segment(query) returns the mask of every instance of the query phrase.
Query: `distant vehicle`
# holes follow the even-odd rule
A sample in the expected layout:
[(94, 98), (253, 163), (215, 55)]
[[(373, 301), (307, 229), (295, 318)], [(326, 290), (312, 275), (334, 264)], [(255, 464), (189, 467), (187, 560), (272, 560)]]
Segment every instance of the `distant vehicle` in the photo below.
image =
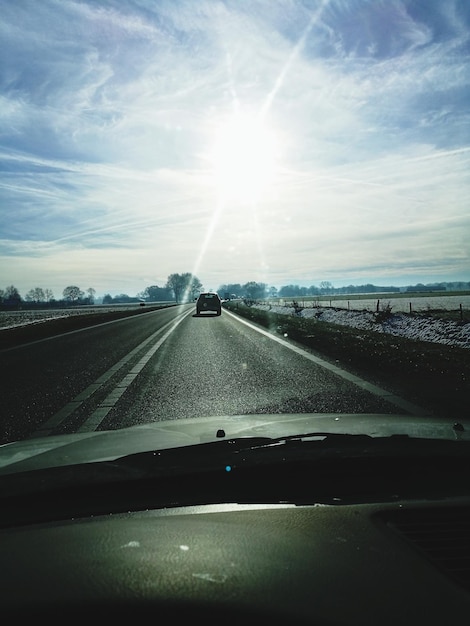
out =
[(221, 300), (219, 296), (216, 292), (208, 292), (204, 293), (201, 293), (198, 298), (196, 304), (196, 311), (199, 316), (202, 312), (209, 311), (215, 311), (217, 315), (221, 315)]

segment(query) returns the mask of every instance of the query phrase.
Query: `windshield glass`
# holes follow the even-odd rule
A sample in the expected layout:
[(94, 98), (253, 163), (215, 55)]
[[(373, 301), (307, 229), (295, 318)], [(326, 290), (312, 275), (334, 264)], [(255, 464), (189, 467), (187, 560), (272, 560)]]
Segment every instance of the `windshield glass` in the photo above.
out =
[(85, 462), (233, 437), (288, 437), (301, 433), (329, 432), (386, 437), (405, 433), (416, 438), (462, 438), (470, 411), (470, 116), (470, 3), (454, 0), (252, 0), (99, 1), (5, 0), (0, 13), (0, 205), (0, 371), (2, 387), (0, 469), (33, 458), (47, 466)]

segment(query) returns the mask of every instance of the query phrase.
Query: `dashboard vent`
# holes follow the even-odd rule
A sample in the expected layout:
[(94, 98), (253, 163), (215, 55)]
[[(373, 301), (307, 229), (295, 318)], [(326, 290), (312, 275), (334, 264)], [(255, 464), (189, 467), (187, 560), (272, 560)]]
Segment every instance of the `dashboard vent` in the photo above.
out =
[(424, 554), (432, 562), (456, 582), (470, 592), (470, 508), (464, 508), (451, 508), (402, 511), (391, 518), (387, 516), (388, 525), (403, 536)]

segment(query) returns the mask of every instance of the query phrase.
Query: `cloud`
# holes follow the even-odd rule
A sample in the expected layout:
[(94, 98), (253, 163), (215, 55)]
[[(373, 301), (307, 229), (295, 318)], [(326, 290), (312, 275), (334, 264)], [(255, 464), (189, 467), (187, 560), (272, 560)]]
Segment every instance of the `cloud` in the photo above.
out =
[[(420, 274), (426, 266), (461, 275), (469, 265), (469, 251), (461, 234), (469, 231), (466, 203), (469, 196), (469, 10), (459, 2), (408, 2), (396, 0), (254, 1), (144, 3), (131, 1), (102, 3), (49, 0), (29, 6), (8, 2), (0, 18), (0, 54), (4, 63), (0, 75), (0, 196), (1, 266), (5, 281), (25, 291), (50, 279), (61, 285), (60, 275), (91, 277), (98, 292), (122, 280), (140, 290), (140, 276), (166, 276), (172, 272), (197, 269), (203, 282), (238, 282), (259, 276), (276, 285), (315, 275), (339, 280), (369, 272), (368, 283), (394, 271)], [(210, 159), (217, 130), (237, 112), (263, 121), (276, 140), (275, 179), (256, 202), (220, 201)]]

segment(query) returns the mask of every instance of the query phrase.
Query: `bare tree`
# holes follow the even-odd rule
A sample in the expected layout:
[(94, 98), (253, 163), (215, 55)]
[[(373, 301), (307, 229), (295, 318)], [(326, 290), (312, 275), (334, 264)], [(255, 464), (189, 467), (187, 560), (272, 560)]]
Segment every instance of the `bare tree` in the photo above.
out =
[(44, 295), (46, 303), (47, 302), (49, 302), (54, 299), (53, 291), (48, 288), (44, 290)]
[(254, 300), (257, 299), (261, 299), (266, 296), (267, 286), (265, 283), (259, 283), (254, 281), (250, 281), (242, 286), (247, 297)]
[(14, 285), (9, 285), (11, 286), (6, 287), (3, 297), (4, 302), (8, 302), (10, 304), (19, 304), (21, 301), (21, 296), (18, 290)]
[(96, 291), (94, 288), (90, 287), (87, 289), (88, 299), (89, 297), (89, 301), (92, 305), (94, 303), (94, 299), (95, 297)]
[(46, 301), (45, 300), (45, 293), (43, 289), (39, 287), (34, 287), (36, 288), (32, 288), (25, 296), (25, 300), (37, 303)]
[(64, 298), (70, 300), (71, 302), (78, 301), (84, 294), (80, 289), (79, 287), (75, 286), (72, 285), (67, 287), (63, 290), (63, 294)]
[(198, 278), (187, 272), (182, 274), (175, 273), (170, 275), (167, 280), (166, 287), (172, 290), (174, 294), (177, 303), (185, 301), (189, 299), (194, 299), (195, 295), (202, 289), (202, 285)]
[(329, 294), (332, 292), (333, 288), (333, 284), (329, 281), (321, 281), (319, 286), (322, 294)]

